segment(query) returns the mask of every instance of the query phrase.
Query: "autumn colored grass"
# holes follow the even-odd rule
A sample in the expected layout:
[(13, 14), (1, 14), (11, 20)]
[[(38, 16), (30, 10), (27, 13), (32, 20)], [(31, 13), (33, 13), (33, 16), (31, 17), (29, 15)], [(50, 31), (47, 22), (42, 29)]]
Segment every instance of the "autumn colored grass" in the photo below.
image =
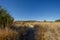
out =
[(51, 22), (53, 23), (46, 22), (42, 22), (41, 24), (40, 22), (37, 32), (37, 37), (36, 35), (37, 40), (60, 40), (60, 22)]
[(0, 29), (0, 40), (16, 40), (17, 36), (17, 32), (13, 31), (8, 28), (4, 28), (6, 29)]
[[(27, 27), (34, 26), (31, 28), (34, 28), (36, 29), (36, 30), (35, 34), (36, 36), (36, 40), (60, 40), (60, 22), (36, 22), (30, 23), (32, 22), (28, 23), (30, 22), (26, 23), (17, 24), (16, 26), (19, 25), (19, 27), (24, 27), (22, 28)], [(20, 34), (20, 32), (17, 32), (12, 30), (8, 28), (4, 28), (6, 29), (0, 29), (0, 40), (17, 40), (17, 38)], [(34, 27), (37, 27), (37, 29), (36, 28)], [(23, 31), (23, 33), (24, 33), (24, 32)]]

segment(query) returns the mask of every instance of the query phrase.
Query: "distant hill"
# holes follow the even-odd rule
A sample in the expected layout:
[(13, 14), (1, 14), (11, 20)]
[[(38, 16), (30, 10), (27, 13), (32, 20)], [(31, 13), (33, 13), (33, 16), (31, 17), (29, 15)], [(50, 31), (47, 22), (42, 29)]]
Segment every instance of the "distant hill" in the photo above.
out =
[(17, 22), (39, 22), (41, 21), (32, 20), (29, 20), (25, 21), (14, 21)]

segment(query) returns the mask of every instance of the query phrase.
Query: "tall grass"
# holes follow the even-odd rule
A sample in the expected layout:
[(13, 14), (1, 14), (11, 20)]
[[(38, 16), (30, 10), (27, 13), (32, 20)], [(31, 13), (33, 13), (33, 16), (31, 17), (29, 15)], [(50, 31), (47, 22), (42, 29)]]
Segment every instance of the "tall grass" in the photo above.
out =
[[(20, 38), (24, 36), (26, 38), (25, 36), (27, 32), (27, 28), (30, 28), (30, 26), (34, 26), (34, 27), (31, 27), (32, 29), (35, 29), (35, 32), (34, 33), (35, 33), (35, 38), (36, 40), (60, 40), (60, 23), (59, 22), (36, 22), (36, 23), (25, 23), (25, 24), (23, 24), (22, 25), (20, 24), (20, 26), (16, 28), (20, 28), (20, 30), (18, 32), (16, 30), (12, 30), (12, 29), (6, 27), (5, 29), (0, 29), (0, 40), (18, 40)], [(20, 36), (22, 34), (23, 36)], [(21, 29), (20, 27), (22, 27)], [(29, 35), (31, 35), (30, 33)], [(20, 36), (20, 37), (19, 36)], [(28, 37), (28, 36), (27, 37)]]
[(10, 30), (12, 29), (6, 28), (4, 29), (0, 29), (0, 40), (17, 40), (17, 32)]
[(37, 26), (38, 28), (36, 36), (36, 39), (39, 40), (60, 40), (60, 23), (41, 23)]

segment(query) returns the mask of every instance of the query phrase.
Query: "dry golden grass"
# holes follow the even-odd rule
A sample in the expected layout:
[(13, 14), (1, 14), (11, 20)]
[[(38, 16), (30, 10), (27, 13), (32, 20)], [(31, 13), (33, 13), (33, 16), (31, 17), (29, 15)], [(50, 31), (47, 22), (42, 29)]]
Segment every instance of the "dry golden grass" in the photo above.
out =
[(4, 29), (0, 29), (0, 40), (17, 40), (17, 32), (13, 31), (8, 28)]
[(37, 31), (37, 35), (36, 36), (37, 40), (60, 40), (60, 23), (58, 22), (53, 22), (51, 23), (47, 22), (44, 22), (40, 23)]
[[(37, 29), (38, 27), (36, 34), (36, 39), (39, 40), (60, 40), (60, 22), (32, 22), (34, 23), (30, 22), (31, 23), (27, 22), (29, 23), (26, 23), (22, 24), (24, 23), (18, 24), (17, 25), (28, 25), (29, 24), (35, 26), (33, 25), (37, 25)], [(28, 27), (29, 26), (27, 26), (27, 27)]]
[[(34, 26), (33, 29), (35, 26), (38, 28), (36, 32), (35, 31), (36, 35), (36, 39), (39, 40), (60, 40), (60, 22), (35, 22), (33, 23), (29, 22), (31, 23), (26, 23), (16, 24), (20, 26), (18, 27), (22, 26), (23, 27), (27, 26), (28, 27), (33, 25)], [(17, 40), (18, 33), (15, 31), (10, 30), (12, 29), (6, 28), (4, 29), (0, 29), (0, 40)], [(36, 25), (37, 25), (38, 26), (36, 26)], [(20, 33), (19, 34), (20, 36)]]

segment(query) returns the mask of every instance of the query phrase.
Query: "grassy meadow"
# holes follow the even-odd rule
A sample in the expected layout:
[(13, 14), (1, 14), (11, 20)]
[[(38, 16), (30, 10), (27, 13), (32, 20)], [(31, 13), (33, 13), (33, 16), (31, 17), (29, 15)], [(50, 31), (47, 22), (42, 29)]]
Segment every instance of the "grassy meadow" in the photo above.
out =
[[(22, 38), (24, 38), (25, 35), (26, 35), (26, 33), (27, 32), (26, 29), (24, 29), (26, 26), (27, 28), (31, 28), (37, 30), (34, 32), (35, 33), (35, 38), (36, 40), (60, 40), (60, 22), (21, 22), (21, 23), (15, 23), (14, 25), (16, 26), (15, 28), (12, 27), (12, 29), (7, 27), (5, 29), (2, 29), (0, 28), (0, 40), (22, 40), (22, 39), (18, 39), (18, 36), (20, 38), (21, 37), (20, 35), (22, 35)], [(16, 31), (19, 28), (20, 28), (19, 31)], [(22, 26), (23, 30), (21, 29)], [(30, 33), (29, 35), (31, 35)], [(23, 33), (21, 34), (21, 33)], [(17, 28), (17, 29), (16, 28)], [(13, 30), (12, 30), (13, 29)], [(20, 29), (21, 29), (21, 30)], [(23, 35), (22, 34), (23, 34)], [(32, 39), (31, 39), (32, 40)]]

